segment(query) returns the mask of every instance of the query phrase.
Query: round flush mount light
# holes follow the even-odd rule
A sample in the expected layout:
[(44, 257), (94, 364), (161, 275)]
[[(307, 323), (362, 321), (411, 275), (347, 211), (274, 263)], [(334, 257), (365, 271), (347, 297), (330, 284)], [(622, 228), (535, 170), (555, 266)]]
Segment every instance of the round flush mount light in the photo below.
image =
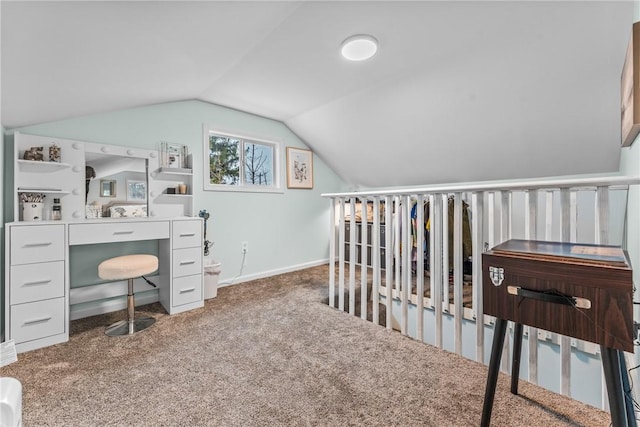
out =
[(371, 58), (377, 52), (378, 42), (373, 36), (360, 34), (352, 36), (343, 41), (341, 47), (341, 53), (344, 58), (353, 61), (362, 61)]

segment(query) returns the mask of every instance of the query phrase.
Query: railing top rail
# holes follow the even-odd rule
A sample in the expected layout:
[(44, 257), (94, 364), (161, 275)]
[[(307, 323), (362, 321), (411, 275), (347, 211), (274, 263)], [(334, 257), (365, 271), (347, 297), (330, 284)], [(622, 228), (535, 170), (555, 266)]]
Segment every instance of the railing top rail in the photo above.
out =
[(590, 176), (564, 177), (513, 180), (488, 181), (465, 183), (441, 184), (413, 187), (402, 187), (338, 193), (323, 193), (322, 197), (332, 198), (347, 197), (356, 197), (402, 195), (411, 195), (433, 193), (443, 193), (516, 190), (530, 190), (572, 188), (576, 189), (600, 187), (618, 187), (625, 188), (630, 185), (640, 185), (640, 176), (606, 175), (588, 175)]

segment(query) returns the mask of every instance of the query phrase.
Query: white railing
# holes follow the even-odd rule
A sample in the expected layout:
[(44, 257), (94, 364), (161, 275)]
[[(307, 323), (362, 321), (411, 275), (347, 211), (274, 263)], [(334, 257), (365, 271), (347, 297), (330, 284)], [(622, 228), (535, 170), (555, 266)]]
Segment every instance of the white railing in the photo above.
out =
[[(640, 178), (619, 176), (589, 177), (471, 183), (347, 193), (325, 194), (335, 215), (331, 220), (330, 249), (329, 305), (350, 313), (397, 330), (403, 334), (483, 363), (488, 363), (493, 319), (483, 314), (481, 256), (483, 251), (511, 238), (622, 245), (624, 240), (628, 186), (640, 184)], [(521, 377), (533, 383), (606, 409), (606, 392), (599, 365), (599, 349), (593, 344), (526, 327), (522, 360), (528, 359), (520, 373)], [(550, 379), (538, 368), (542, 358), (548, 357), (549, 346), (556, 346), (551, 353), (559, 353), (560, 378)], [(465, 274), (463, 252), (465, 212), (470, 220), (471, 248), (471, 274)], [(583, 393), (586, 370), (594, 373), (595, 397)], [(501, 369), (509, 371), (511, 342), (507, 335)], [(572, 389), (572, 361), (580, 378)]]

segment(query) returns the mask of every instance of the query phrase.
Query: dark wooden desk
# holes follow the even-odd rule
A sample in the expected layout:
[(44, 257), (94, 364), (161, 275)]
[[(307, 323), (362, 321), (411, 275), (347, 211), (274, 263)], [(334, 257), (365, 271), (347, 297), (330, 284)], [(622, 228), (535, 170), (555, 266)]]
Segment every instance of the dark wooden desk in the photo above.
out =
[(502, 352), (508, 320), (515, 322), (511, 392), (517, 395), (523, 324), (568, 336), (600, 344), (605, 377), (614, 427), (636, 425), (631, 402), (626, 401), (622, 386), (627, 376), (622, 351), (633, 352), (633, 333), (632, 272), (627, 254), (619, 247), (610, 246), (517, 240), (510, 240), (483, 254), (483, 312), (496, 318), (481, 426), (489, 425)]

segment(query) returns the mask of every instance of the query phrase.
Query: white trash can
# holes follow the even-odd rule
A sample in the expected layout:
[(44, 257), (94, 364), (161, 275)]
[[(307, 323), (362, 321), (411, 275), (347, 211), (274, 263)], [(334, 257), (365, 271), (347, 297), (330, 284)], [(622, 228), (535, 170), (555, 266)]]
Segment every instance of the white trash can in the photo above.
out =
[(204, 299), (209, 299), (217, 297), (218, 280), (221, 270), (221, 263), (218, 263), (213, 260), (205, 260), (204, 269)]

